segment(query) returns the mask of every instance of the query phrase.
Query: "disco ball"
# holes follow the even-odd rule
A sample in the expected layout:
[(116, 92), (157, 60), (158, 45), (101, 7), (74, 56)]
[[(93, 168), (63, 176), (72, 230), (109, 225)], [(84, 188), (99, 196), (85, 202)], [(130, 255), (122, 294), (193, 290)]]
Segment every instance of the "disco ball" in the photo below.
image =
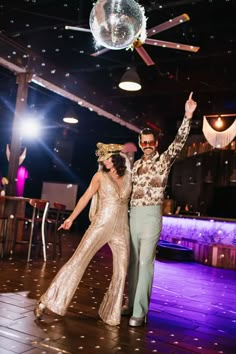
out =
[(89, 22), (91, 31), (95, 39), (96, 45), (100, 45), (110, 49), (117, 50), (129, 47), (139, 35), (142, 29), (144, 20), (145, 18), (143, 10), (138, 3), (133, 0), (98, 0), (91, 12)]

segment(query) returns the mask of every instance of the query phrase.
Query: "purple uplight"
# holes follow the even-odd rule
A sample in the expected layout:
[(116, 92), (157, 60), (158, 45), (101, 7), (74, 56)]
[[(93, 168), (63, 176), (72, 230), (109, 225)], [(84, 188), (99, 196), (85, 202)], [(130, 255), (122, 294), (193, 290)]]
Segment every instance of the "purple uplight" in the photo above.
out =
[(229, 245), (236, 244), (236, 222), (227, 221), (210, 219), (204, 219), (191, 217), (181, 216), (163, 216), (163, 226), (161, 236), (162, 239), (173, 238), (185, 238), (195, 240), (202, 243), (211, 244), (225, 244)]

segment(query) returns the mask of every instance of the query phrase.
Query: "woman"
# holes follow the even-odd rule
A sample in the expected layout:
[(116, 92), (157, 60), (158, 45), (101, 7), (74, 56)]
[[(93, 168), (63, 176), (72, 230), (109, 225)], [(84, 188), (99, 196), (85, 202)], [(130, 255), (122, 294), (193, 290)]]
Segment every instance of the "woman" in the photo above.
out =
[(113, 275), (108, 290), (105, 295), (99, 309), (99, 314), (102, 320), (110, 325), (118, 325), (120, 322), (122, 301), (128, 263), (129, 247), (128, 206), (128, 202), (131, 190), (131, 174), (127, 166), (128, 159), (121, 153), (123, 146), (116, 144), (106, 144), (98, 143), (97, 148), (98, 161), (100, 164), (100, 170), (94, 175), (88, 188), (78, 202), (71, 215), (64, 222), (60, 227), (66, 230), (70, 228), (74, 220), (78, 216), (88, 203), (93, 196), (93, 198), (90, 209), (90, 217), (91, 223), (75, 252), (68, 262), (63, 266), (54, 279), (48, 289), (41, 297), (35, 308), (35, 314), (36, 318), (40, 318), (46, 308), (60, 315), (65, 314), (80, 281), (88, 265), (92, 258), (107, 242), (110, 247), (113, 255)]

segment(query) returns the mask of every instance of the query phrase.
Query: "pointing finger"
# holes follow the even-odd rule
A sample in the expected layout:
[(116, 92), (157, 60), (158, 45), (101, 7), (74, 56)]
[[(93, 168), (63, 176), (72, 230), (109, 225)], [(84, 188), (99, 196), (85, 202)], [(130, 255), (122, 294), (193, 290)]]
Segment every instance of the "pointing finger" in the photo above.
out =
[(191, 92), (189, 96), (188, 100), (192, 100), (192, 98), (193, 92)]

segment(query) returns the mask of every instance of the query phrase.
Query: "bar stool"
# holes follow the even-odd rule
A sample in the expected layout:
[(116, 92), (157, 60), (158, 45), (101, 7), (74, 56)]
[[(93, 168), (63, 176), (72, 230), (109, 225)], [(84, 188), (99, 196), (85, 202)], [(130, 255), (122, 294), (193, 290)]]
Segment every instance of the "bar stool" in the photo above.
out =
[[(36, 225), (40, 225), (41, 227), (41, 240), (43, 251), (43, 258), (45, 263), (46, 261), (46, 251), (45, 232), (45, 228), (47, 213), (48, 213), (49, 203), (47, 200), (35, 199), (31, 199), (29, 200), (29, 204), (32, 208), (33, 206), (32, 216), (30, 217), (17, 217), (16, 215), (15, 222), (14, 242), (13, 247), (13, 253), (15, 253), (15, 246), (18, 244), (28, 244), (28, 249), (27, 262), (29, 262), (30, 261), (32, 246), (34, 242), (33, 241), (34, 232)], [(19, 223), (20, 222), (24, 222), (24, 224), (29, 223), (30, 225), (30, 229), (29, 240), (27, 241), (21, 240), (17, 240), (18, 227)]]
[[(5, 257), (4, 256), (4, 247), (6, 239), (7, 231), (8, 220), (8, 216), (7, 216), (4, 214), (5, 198), (4, 196), (0, 196), (0, 229), (1, 233), (0, 235), (1, 253), (1, 258)], [(2, 221), (4, 222), (1, 222)]]
[(56, 248), (58, 245), (59, 249), (59, 255), (61, 258), (62, 254), (62, 247), (61, 236), (61, 232), (57, 232), (57, 230), (60, 224), (64, 222), (65, 216), (66, 205), (62, 204), (58, 202), (54, 202), (54, 209), (56, 210), (53, 210), (54, 216), (46, 219), (47, 224), (50, 225), (54, 226), (53, 235), (53, 242), (52, 240), (53, 246), (53, 258), (57, 257), (56, 256)]

